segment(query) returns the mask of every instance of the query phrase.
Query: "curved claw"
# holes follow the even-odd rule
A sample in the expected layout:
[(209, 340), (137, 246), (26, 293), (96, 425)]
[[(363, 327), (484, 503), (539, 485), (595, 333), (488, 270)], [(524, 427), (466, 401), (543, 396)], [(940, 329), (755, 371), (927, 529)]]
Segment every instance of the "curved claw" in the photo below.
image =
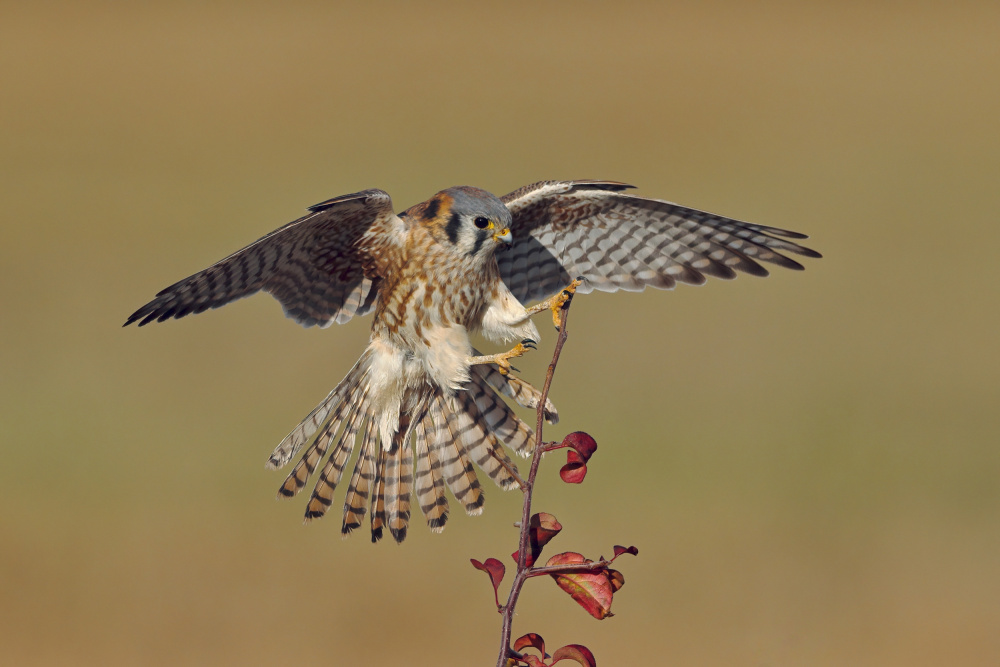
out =
[(572, 298), (576, 292), (577, 288), (582, 285), (584, 280), (580, 276), (553, 298), (551, 308), (554, 326), (558, 332), (561, 321), (560, 312)]

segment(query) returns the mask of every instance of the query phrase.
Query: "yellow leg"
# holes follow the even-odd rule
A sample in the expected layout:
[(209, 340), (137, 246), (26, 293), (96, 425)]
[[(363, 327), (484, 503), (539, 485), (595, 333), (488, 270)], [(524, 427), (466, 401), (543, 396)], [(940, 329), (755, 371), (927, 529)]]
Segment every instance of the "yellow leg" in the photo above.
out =
[(489, 355), (475, 356), (469, 357), (468, 362), (470, 365), (481, 364), (496, 364), (500, 373), (506, 376), (512, 369), (509, 359), (522, 356), (529, 349), (536, 349), (535, 341), (528, 339), (524, 339), (508, 352)]
[(561, 321), (560, 312), (564, 305), (571, 300), (577, 289), (583, 282), (583, 278), (578, 278), (565, 288), (555, 295), (527, 309), (526, 312), (530, 316), (547, 309), (551, 309), (554, 326), (558, 331)]

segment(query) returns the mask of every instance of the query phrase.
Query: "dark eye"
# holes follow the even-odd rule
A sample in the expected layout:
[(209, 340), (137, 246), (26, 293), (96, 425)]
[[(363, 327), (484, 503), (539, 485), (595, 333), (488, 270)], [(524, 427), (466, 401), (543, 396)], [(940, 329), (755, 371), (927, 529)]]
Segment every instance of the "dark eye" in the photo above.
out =
[(486, 218), (481, 216), (474, 219), (474, 223), (477, 228), (482, 229), (486, 229), (489, 225), (489, 220)]

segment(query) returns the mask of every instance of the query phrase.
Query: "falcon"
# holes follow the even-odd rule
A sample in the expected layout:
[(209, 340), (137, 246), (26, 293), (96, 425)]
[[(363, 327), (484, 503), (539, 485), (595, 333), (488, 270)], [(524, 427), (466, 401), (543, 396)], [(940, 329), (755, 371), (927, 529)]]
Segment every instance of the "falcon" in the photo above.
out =
[[(388, 193), (373, 189), (330, 199), (309, 208), (308, 213), (205, 269), (165, 289), (126, 320), (139, 326), (213, 309), (263, 290), (277, 298), (288, 317), (303, 325), (324, 327), (374, 312), (370, 342), (354, 367), (317, 407), (279, 443), (266, 464), (273, 470), (284, 466), (306, 448), (280, 488), (279, 497), (294, 497), (323, 464), (305, 510), (306, 522), (326, 514), (355, 446), (361, 443), (344, 502), (342, 531), (345, 535), (360, 527), (368, 508), (373, 542), (381, 538), (385, 527), (398, 543), (406, 537), (413, 495), (432, 531), (443, 530), (450, 512), (445, 487), (470, 515), (480, 514), (485, 500), (473, 463), (503, 489), (515, 488), (523, 482), (503, 445), (524, 456), (531, 454), (534, 433), (501, 397), (537, 409), (542, 392), (514, 375), (509, 361), (534, 347), (540, 336), (530, 317), (551, 308), (555, 322), (559, 309), (574, 292), (671, 289), (678, 283), (701, 285), (709, 276), (732, 280), (738, 272), (767, 277), (766, 263), (800, 271), (803, 266), (783, 253), (819, 258), (820, 254), (793, 241), (807, 236), (787, 230), (743, 222), (664, 201), (627, 194), (633, 186), (611, 180), (541, 181), (500, 197), (472, 186), (451, 187), (396, 216)], [(469, 336), (477, 331), (495, 343), (519, 342), (506, 352), (484, 356), (472, 347)], [(542, 410), (549, 424), (558, 421), (557, 410), (548, 400)]]

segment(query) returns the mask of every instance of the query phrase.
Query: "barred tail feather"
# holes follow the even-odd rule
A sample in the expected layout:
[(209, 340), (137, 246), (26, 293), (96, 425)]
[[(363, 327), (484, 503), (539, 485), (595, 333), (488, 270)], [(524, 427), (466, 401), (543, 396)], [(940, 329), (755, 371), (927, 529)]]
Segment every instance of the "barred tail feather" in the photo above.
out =
[(424, 421), (429, 434), (428, 448), (433, 451), (440, 463), (445, 482), (457, 500), (462, 503), (469, 515), (481, 514), (484, 503), (484, 496), (472, 464), (452, 427), (450, 418), (454, 411), (448, 405), (446, 399), (439, 390)]
[(351, 402), (347, 394), (357, 390), (369, 366), (372, 354), (367, 350), (347, 375), (328, 396), (307, 415), (279, 444), (271, 454), (266, 465), (266, 469), (279, 469), (288, 463), (324, 422), (330, 413), (341, 402)]
[(506, 490), (518, 487), (517, 471), (516, 467), (506, 454), (493, 432), (483, 428), (485, 420), (469, 390), (457, 393), (455, 400), (462, 409), (456, 412), (454, 416), (455, 429), (470, 457), (496, 484)]
[(378, 452), (375, 467), (375, 477), (373, 486), (374, 492), (372, 498), (372, 510), (370, 514), (371, 530), (371, 539), (374, 544), (381, 539), (386, 522), (385, 497), (387, 449), (378, 445)]
[(415, 489), (417, 501), (425, 517), (429, 529), (435, 532), (442, 532), (449, 516), (449, 506), (445, 493), (445, 485), (441, 475), (441, 464), (436, 455), (436, 451), (428, 447), (425, 425), (423, 421), (418, 423), (414, 431), (414, 443), (416, 463)]
[[(481, 375), (473, 374), (467, 390), (488, 429), (499, 439), (521, 456), (529, 456), (534, 441), (533, 430), (516, 415), (488, 384), (488, 380)], [(531, 387), (526, 383), (522, 383), (526, 386)]]
[(363, 401), (352, 405), (338, 443), (323, 469), (307, 504), (305, 515), (306, 522), (323, 516), (332, 504), (335, 490), (341, 479), (344, 470), (353, 450), (359, 427), (367, 416)]
[[(534, 410), (538, 405), (541, 398), (541, 391), (537, 388), (521, 379), (511, 375), (502, 375), (493, 365), (481, 364), (472, 367), (473, 375), (477, 375), (484, 380), (499, 393), (512, 399), (520, 406)], [(558, 412), (552, 401), (546, 398), (545, 409), (543, 415), (547, 423), (556, 424), (559, 420)], [(480, 354), (477, 350), (473, 354)]]
[(414, 409), (401, 414), (397, 435), (390, 450), (385, 453), (385, 464), (382, 476), (385, 485), (384, 500), (389, 531), (397, 543), (401, 543), (406, 537), (410, 513), (410, 497), (413, 484), (413, 449), (410, 445), (411, 435), (426, 413), (427, 396), (420, 396)]
[(296, 464), (279, 489), (277, 498), (292, 497), (300, 492), (326, 453), (330, 443), (335, 436), (342, 423), (341, 411), (339, 408), (337, 413), (327, 424), (322, 432), (308, 449), (300, 461)]
[(377, 436), (378, 428), (374, 420), (370, 419), (367, 422), (358, 461), (356, 465), (350, 481), (345, 502), (342, 532), (345, 536), (360, 526), (366, 512), (372, 484), (376, 475), (377, 451), (378, 445)]

